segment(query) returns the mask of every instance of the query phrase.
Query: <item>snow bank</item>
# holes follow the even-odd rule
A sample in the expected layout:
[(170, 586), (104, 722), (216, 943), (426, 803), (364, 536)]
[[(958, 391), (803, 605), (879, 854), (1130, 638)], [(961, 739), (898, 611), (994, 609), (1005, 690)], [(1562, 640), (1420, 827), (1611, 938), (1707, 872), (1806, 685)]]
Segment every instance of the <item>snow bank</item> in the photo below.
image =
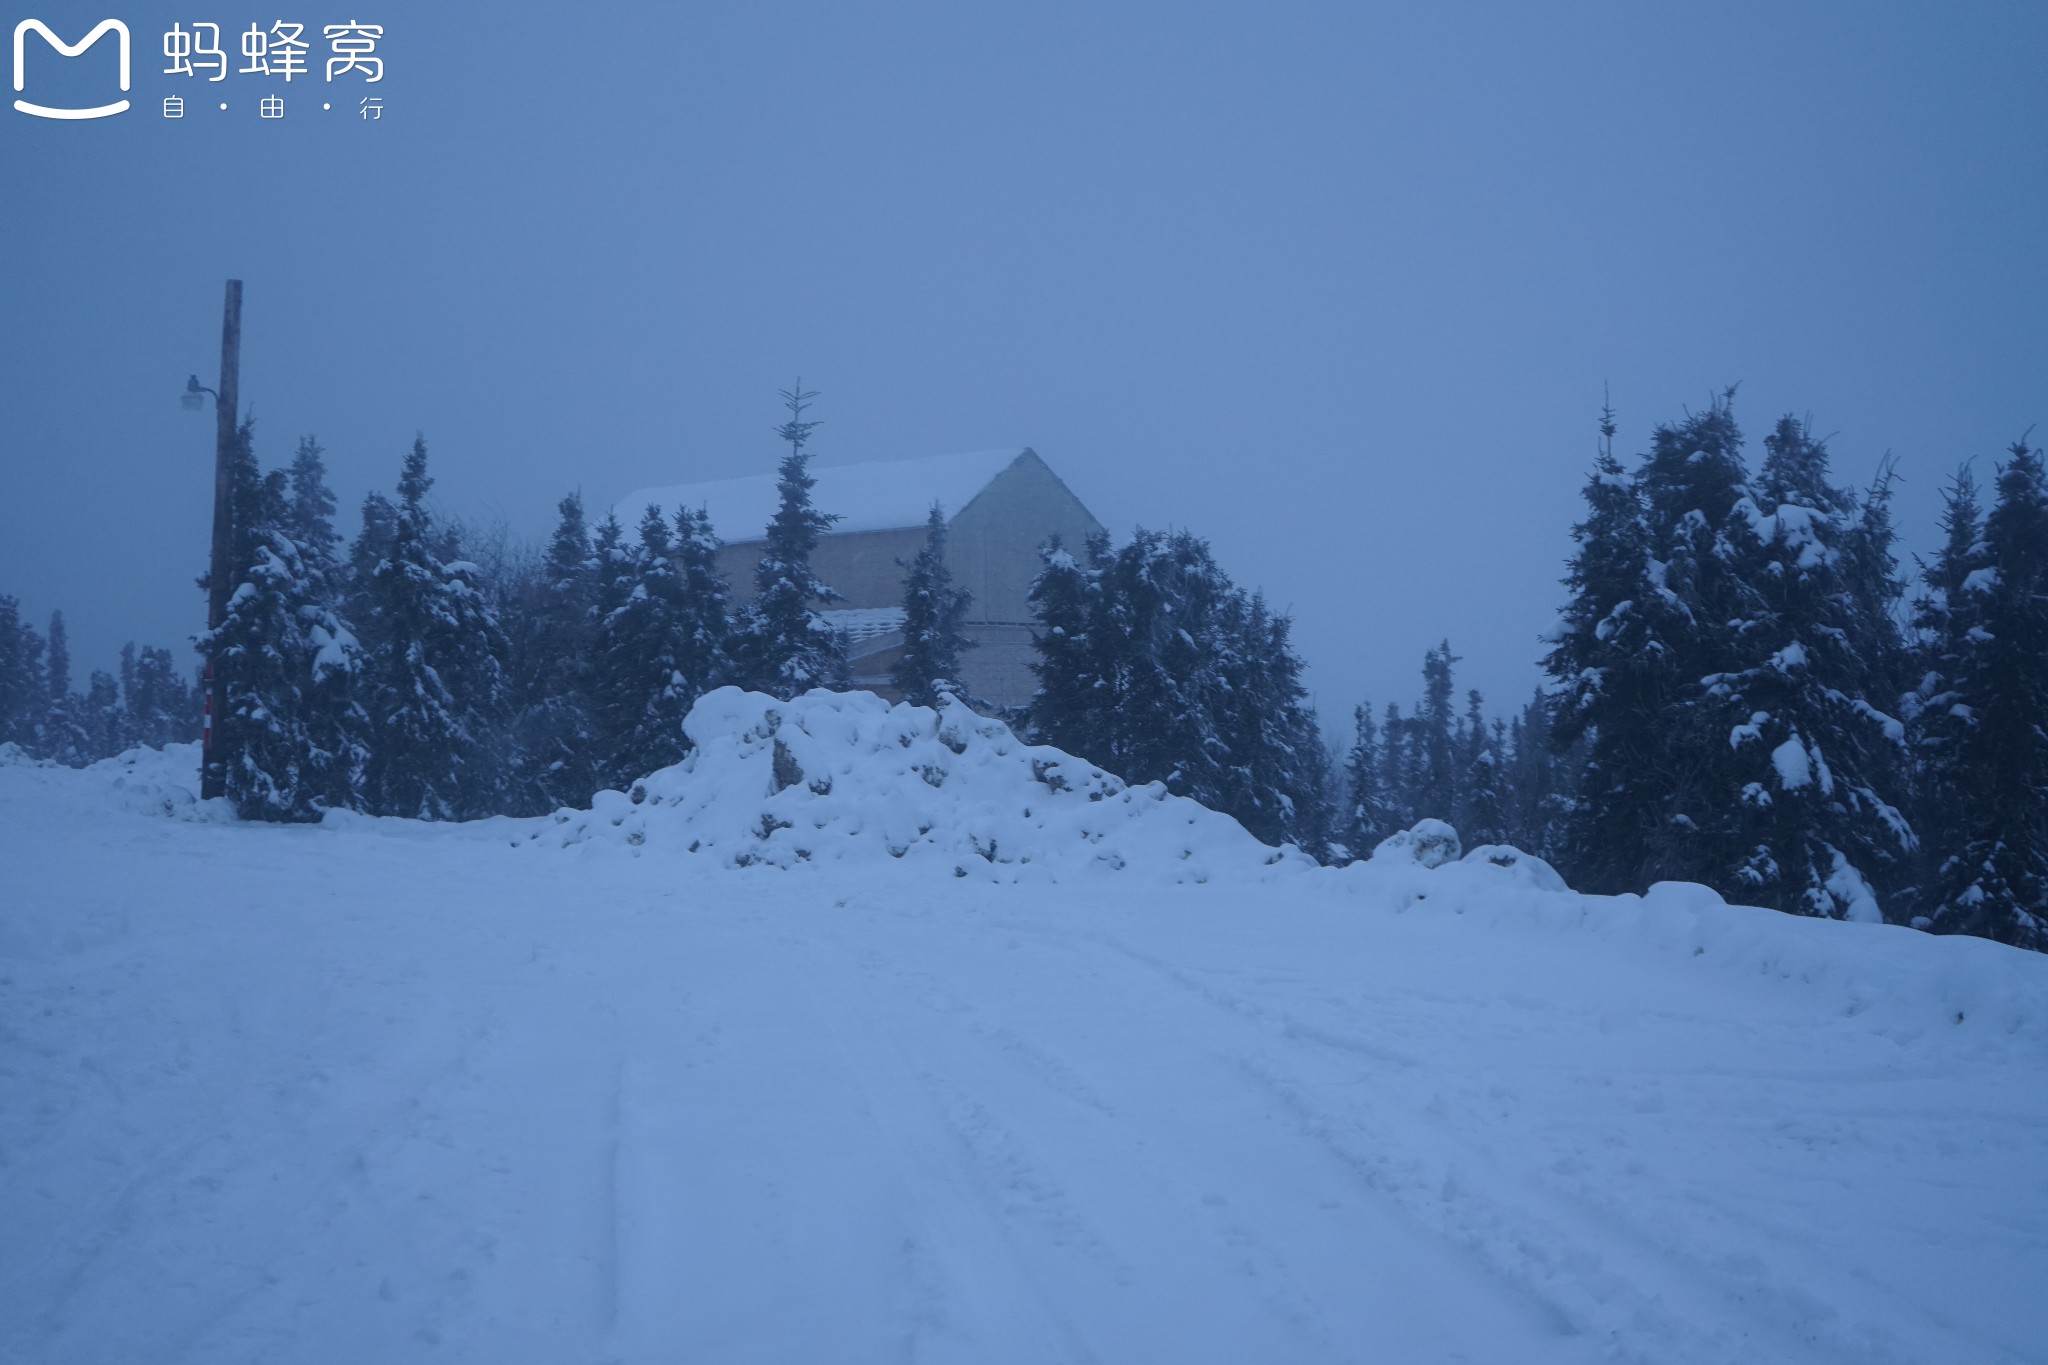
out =
[(1552, 942), (1568, 938), (1622, 950), (1639, 961), (1676, 962), (1742, 987), (1819, 995), (1844, 1017), (1860, 1017), (1875, 1033), (1903, 1042), (1950, 1030), (2038, 1044), (2048, 1040), (2048, 957), (1976, 938), (1929, 935), (1903, 926), (1815, 918), (1729, 903), (1711, 889), (1694, 883), (1662, 882), (1640, 895), (1599, 896), (1573, 892), (1546, 862), (1509, 847), (1488, 845), (1441, 866), (1379, 856), (1338, 873), (1337, 885), (1373, 906), (1407, 916), (1459, 919), (1488, 933)]
[(202, 801), (199, 797), (200, 744), (194, 742), (166, 746), (163, 750), (139, 747), (90, 765), (85, 771), (103, 782), (111, 802), (121, 810), (209, 823), (230, 823), (236, 820), (231, 806), (223, 800)]
[(814, 691), (786, 703), (728, 686), (701, 697), (683, 724), (695, 747), (685, 761), (642, 778), (629, 792), (599, 792), (590, 811), (563, 811), (526, 827), (516, 842), (539, 846), (614, 845), (640, 852), (692, 855), (726, 866), (899, 861), (948, 869), (954, 876), (996, 882), (1043, 881), (1127, 871), (1177, 885), (1317, 872), (1315, 861), (1296, 850), (1265, 846), (1229, 818), (1153, 783), (1137, 787), (1057, 749), (1024, 743), (1005, 725), (952, 703), (942, 710), (886, 701), (871, 693)]
[[(1578, 940), (1773, 990), (1815, 991), (1894, 1038), (1952, 1029), (2032, 1040), (2048, 1038), (2048, 958), (1979, 940), (1932, 936), (1902, 927), (1811, 919), (1732, 904), (1697, 884), (1661, 883), (1639, 897), (1578, 894), (1544, 860), (1504, 845), (1462, 851), (1456, 830), (1430, 819), (1383, 842), (1368, 861), (1322, 869), (1297, 850), (1264, 846), (1231, 819), (1153, 784), (1134, 786), (1061, 750), (1024, 743), (1006, 726), (955, 704), (939, 712), (858, 692), (814, 692), (787, 703), (726, 687), (702, 698), (684, 723), (696, 747), (688, 758), (619, 792), (600, 792), (591, 809), (454, 826), (332, 812), (318, 830), (294, 829), (291, 838), (380, 838), (672, 859), (709, 870), (827, 864), (866, 884), (897, 870), (923, 884), (1042, 883), (1258, 888), (1248, 910), (1333, 902), (1367, 914), (1447, 919), (1530, 942)], [(46, 816), (89, 827), (110, 811), (229, 826), (234, 839), (282, 836), (276, 827), (235, 824), (225, 803), (197, 800), (197, 745), (131, 751), (81, 771), (0, 759), (0, 825)], [(0, 933), (20, 950), (25, 924)]]
[(34, 792), (34, 801), (100, 812), (112, 810), (212, 823), (234, 821), (233, 809), (224, 801), (203, 802), (198, 798), (200, 745), (186, 742), (159, 749), (138, 747), (79, 769), (27, 756), (17, 745), (0, 745), (0, 769), (10, 770), (10, 782), (17, 793)]

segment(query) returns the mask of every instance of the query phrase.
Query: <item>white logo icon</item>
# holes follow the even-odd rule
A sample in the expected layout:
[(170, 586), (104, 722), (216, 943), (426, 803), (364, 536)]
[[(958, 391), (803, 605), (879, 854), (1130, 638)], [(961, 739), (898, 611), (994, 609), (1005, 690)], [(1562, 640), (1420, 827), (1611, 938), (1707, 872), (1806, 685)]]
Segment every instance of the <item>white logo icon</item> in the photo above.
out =
[[(125, 24), (115, 19), (102, 20), (76, 46), (65, 43), (42, 21), (28, 18), (16, 25), (13, 36), (13, 85), (17, 94), (25, 89), (25, 38), (30, 31), (36, 32), (63, 57), (78, 57), (111, 30), (119, 38), (120, 88), (124, 93), (130, 89), (130, 33)], [(23, 113), (50, 119), (77, 120), (107, 117), (127, 111), (131, 105), (128, 100), (86, 109), (51, 108), (16, 98), (14, 108)]]

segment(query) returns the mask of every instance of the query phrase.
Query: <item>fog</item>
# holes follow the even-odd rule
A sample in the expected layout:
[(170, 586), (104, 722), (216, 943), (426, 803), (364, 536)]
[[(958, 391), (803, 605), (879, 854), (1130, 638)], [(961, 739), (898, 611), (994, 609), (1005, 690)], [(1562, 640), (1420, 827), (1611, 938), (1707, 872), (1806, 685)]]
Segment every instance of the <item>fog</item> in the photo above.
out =
[[(1291, 611), (1325, 724), (1341, 730), (1354, 701), (1411, 700), (1423, 649), (1447, 636), (1495, 707), (1532, 689), (1605, 392), (1618, 410), (1622, 453), (1728, 384), (1754, 437), (1788, 409), (1830, 432), (1840, 478), (1862, 484), (1888, 450), (1899, 459), (1904, 548), (1931, 547), (1941, 480), (1966, 457), (1987, 467), (2048, 409), (2048, 143), (2048, 7), (1722, 4), (1686, 17), (1664, 7), (1099, 4), (389, 6), (380, 85), (294, 81), (281, 120), (252, 113), (276, 81), (165, 76), (161, 21), (136, 14), (132, 112), (69, 124), (0, 111), (0, 588), (39, 621), (65, 610), (78, 685), (129, 639), (179, 645), (203, 625), (213, 423), (177, 403), (188, 372), (214, 383), (223, 279), (247, 281), (242, 391), (268, 465), (317, 432), (352, 534), (354, 505), (424, 431), (444, 511), (539, 538), (568, 488), (601, 506), (636, 488), (765, 471), (778, 455), (776, 391), (798, 376), (817, 391), (821, 463), (1031, 445), (1111, 529), (1182, 525), (1210, 538), (1224, 567)], [(36, 11), (73, 42), (105, 13), (68, 2)], [(277, 15), (222, 8), (199, 15), (231, 34)], [(35, 79), (73, 80), (44, 49)], [(312, 8), (308, 28), (359, 15)]]

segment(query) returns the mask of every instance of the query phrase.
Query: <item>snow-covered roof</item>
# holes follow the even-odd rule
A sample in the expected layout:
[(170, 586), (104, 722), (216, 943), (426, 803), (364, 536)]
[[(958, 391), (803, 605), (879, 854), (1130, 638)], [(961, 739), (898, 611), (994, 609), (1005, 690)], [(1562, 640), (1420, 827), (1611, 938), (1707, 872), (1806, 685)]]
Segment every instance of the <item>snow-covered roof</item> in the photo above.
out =
[[(939, 502), (948, 520), (1028, 451), (1011, 449), (837, 466), (812, 466), (814, 504), (820, 511), (839, 514), (834, 532), (858, 532), (923, 526), (933, 501)], [(779, 503), (776, 475), (772, 472), (742, 478), (639, 490), (620, 500), (613, 509), (621, 524), (631, 530), (651, 502), (670, 515), (680, 507), (707, 508), (717, 535), (729, 542), (760, 541)]]

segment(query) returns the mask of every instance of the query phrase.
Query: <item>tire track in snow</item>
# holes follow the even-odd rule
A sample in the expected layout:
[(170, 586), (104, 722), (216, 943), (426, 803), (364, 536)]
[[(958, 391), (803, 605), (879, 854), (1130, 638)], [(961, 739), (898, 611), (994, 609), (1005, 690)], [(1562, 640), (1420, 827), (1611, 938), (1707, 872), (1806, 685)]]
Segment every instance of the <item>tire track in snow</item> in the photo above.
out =
[[(1918, 1365), (1911, 1348), (1838, 1322), (1825, 1301), (1751, 1271), (1738, 1273), (1646, 1229), (1617, 1210), (1558, 1190), (1536, 1169), (1510, 1170), (1447, 1122), (1432, 1122), (1429, 1149), (1401, 1136), (1363, 1100), (1333, 1110), (1325, 1087), (1302, 1077), (1297, 1061), (1271, 1044), (1309, 1044), (1379, 1066), (1358, 1092), (1399, 1094), (1394, 1082), (1420, 1064), (1410, 1055), (1324, 1027), (1305, 1024), (1284, 1010), (1234, 995), (1098, 930), (1086, 935), (1182, 995), (1245, 1027), (1264, 1045), (1233, 1059), (1246, 1079), (1285, 1107), (1301, 1131), (1373, 1190), (1392, 1199), (1422, 1227), (1472, 1257), (1491, 1274), (1543, 1307), (1560, 1329), (1597, 1340), (1608, 1358), (1663, 1365), (1673, 1362), (1828, 1361), (1851, 1365)], [(1744, 1328), (1766, 1326), (1774, 1339), (1760, 1344)]]
[[(818, 987), (805, 998), (822, 1032), (834, 1039), (842, 1066), (856, 1078), (880, 1147), (896, 1155), (896, 1178), (915, 1208), (914, 1259), (924, 1297), (914, 1328), (949, 1337), (962, 1312), (973, 1315), (961, 1327), (997, 1357), (1098, 1365), (1098, 1354), (1045, 1287), (1016, 1242), (1002, 1191), (1034, 1188), (1036, 1199), (1057, 1204), (1059, 1189), (1036, 1179), (1020, 1160), (1003, 1170), (985, 1130), (978, 1132), (972, 1116), (946, 1103), (946, 1092), (929, 1070), (914, 1062), (899, 1032), (877, 1014), (878, 997), (860, 971), (841, 951), (787, 934), (781, 940), (787, 951), (805, 956)], [(1004, 1282), (1021, 1293), (992, 1295), (971, 1278), (999, 1266)], [(925, 1343), (914, 1330), (904, 1359), (922, 1359)], [(926, 1134), (943, 1134), (947, 1140), (936, 1144)]]
[[(1330, 1199), (1314, 1198), (1318, 1229), (1297, 1246), (1303, 1200), (1299, 1178), (1276, 1188), (1254, 1176), (1238, 1198), (1220, 1194), (1248, 1176), (1226, 1150), (1201, 1143), (1201, 1125), (1213, 1119), (1226, 1133), (1250, 1120), (1272, 1130), (1262, 1118), (1230, 1114), (1222, 1099), (1251, 1092), (1225, 1060), (1202, 1056), (1204, 1078), (1169, 1094), (1171, 1119), (1194, 1121), (1192, 1130), (1122, 1098), (1116, 1107), (1088, 1103), (1097, 1092), (1073, 1064), (1038, 1046), (1008, 1047), (1019, 1031), (979, 1017), (983, 1012), (914, 967), (889, 970), (887, 952), (860, 946), (840, 950), (880, 980), (874, 994), (896, 1006), (913, 1003), (931, 1017), (923, 1027), (904, 1030), (924, 1040), (928, 1089), (940, 1064), (929, 1042), (937, 1035), (973, 1042), (980, 1050), (972, 1057), (951, 1057), (942, 1094), (968, 1109), (965, 1136), (1000, 1179), (1015, 1179), (1009, 1166), (1048, 1125), (1008, 1079), (1029, 1081), (1067, 1105), (1070, 1124), (1086, 1130), (1083, 1149), (1062, 1141), (1068, 1172), (1101, 1201), (1105, 1182), (1117, 1184), (1125, 1233), (1138, 1238), (1150, 1259), (1172, 1269), (1155, 1322), (1190, 1304), (1258, 1303), (1269, 1326), (1255, 1329), (1238, 1316), (1234, 1330), (1273, 1351), (1274, 1328), (1289, 1339), (1286, 1359), (1354, 1359), (1362, 1341), (1377, 1342), (1389, 1358), (1454, 1358), (1461, 1329), (1432, 1306), (1409, 1323), (1389, 1321), (1416, 1301), (1377, 1283), (1369, 1294), (1326, 1261), (1337, 1238), (1356, 1235), (1357, 1215)], [(1262, 1149), (1255, 1159), (1273, 1166), (1309, 1168), (1335, 1156), (1290, 1127), (1289, 1151)], [(1202, 1032), (1167, 1030), (1168, 1038), (1150, 1040), (1143, 1056), (1176, 1062)], [(1111, 998), (1128, 1005), (1132, 995), (1098, 987), (1072, 1001), (1077, 1008)], [(1228, 1359), (1211, 1340), (1189, 1343), (1195, 1358)], [(1375, 1271), (1396, 1284), (1403, 1279), (1386, 1254), (1376, 1253)], [(1359, 1049), (1376, 1058), (1411, 1065), (1409, 1058), (1368, 1044)], [(1112, 1088), (1121, 1098), (1144, 1095), (1145, 1077)], [(1277, 1237), (1258, 1227), (1278, 1215), (1287, 1232)], [(1071, 1261), (1071, 1250), (1054, 1237), (1048, 1252)], [(1129, 1349), (1157, 1353), (1157, 1342), (1138, 1340)], [(1049, 1153), (1029, 1168), (1035, 1173), (1059, 1158)], [(1043, 940), (1071, 950), (1072, 942), (1046, 934)], [(1263, 1019), (1259, 1011), (1237, 1011), (1242, 1021)], [(1376, 1313), (1360, 1312), (1360, 1299), (1372, 1299)], [(973, 978), (984, 985), (999, 978), (982, 971)]]

